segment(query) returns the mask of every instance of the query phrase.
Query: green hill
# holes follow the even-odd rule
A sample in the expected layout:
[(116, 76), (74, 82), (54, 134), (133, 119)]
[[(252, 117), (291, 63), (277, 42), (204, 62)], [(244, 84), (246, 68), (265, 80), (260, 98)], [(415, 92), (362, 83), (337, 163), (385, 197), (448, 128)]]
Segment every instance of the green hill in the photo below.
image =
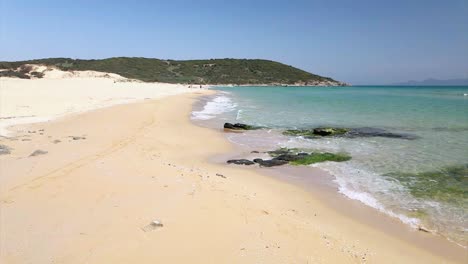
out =
[(144, 58), (117, 57), (97, 60), (87, 60), (64, 58), (53, 58), (24, 61), (10, 62), (0, 62), (0, 69), (9, 69), (9, 71), (4, 71), (4, 74), (11, 73), (20, 66), (26, 64), (39, 64), (57, 67), (62, 70), (89, 70), (113, 73), (129, 78), (149, 82), (186, 83), (218, 84), (302, 84), (317, 85), (321, 83), (326, 83), (330, 85), (345, 85), (330, 78), (317, 75), (277, 62), (267, 60), (251, 59), (221, 59), (199, 60), (189, 60), (181, 61)]

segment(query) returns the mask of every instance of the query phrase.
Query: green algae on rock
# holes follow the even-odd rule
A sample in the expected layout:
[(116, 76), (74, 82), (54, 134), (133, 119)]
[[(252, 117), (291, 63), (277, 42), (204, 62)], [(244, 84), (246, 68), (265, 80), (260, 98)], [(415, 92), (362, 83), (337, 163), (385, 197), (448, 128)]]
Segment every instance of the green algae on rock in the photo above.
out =
[(333, 128), (327, 127), (329, 128), (325, 128), (303, 129), (293, 129), (287, 130), (283, 132), (283, 135), (294, 136), (302, 136), (308, 138), (323, 136), (331, 136), (342, 135), (348, 132), (350, 130), (346, 128)]
[(468, 204), (468, 164), (458, 165), (445, 167), (438, 170), (415, 173), (393, 173), (387, 174), (387, 177), (398, 180), (402, 185), (406, 187), (413, 196), (417, 198), (431, 199), (437, 201), (463, 205)]
[(338, 162), (342, 162), (350, 160), (351, 158), (352, 157), (347, 154), (343, 153), (333, 153), (326, 152), (322, 153), (311, 153), (302, 157), (299, 159), (291, 161), (290, 164), (295, 165), (308, 165), (316, 163), (329, 161)]

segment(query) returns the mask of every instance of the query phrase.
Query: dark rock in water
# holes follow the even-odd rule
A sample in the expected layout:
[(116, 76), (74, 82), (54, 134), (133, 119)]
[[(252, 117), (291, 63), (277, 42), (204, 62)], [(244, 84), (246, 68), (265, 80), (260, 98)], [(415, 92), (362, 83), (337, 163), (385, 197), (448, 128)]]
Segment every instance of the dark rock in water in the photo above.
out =
[(255, 159), (254, 161), (260, 165), (260, 166), (265, 167), (281, 166), (282, 165), (288, 164), (289, 162), (285, 160), (271, 159), (272, 160)]
[(6, 155), (11, 153), (10, 150), (10, 148), (8, 146), (4, 145), (0, 145), (0, 155)]
[(326, 128), (322, 127), (323, 128), (307, 129), (297, 129), (287, 130), (283, 132), (284, 135), (297, 136), (302, 136), (307, 138), (311, 138), (319, 136), (333, 136), (342, 135), (348, 132), (350, 130), (346, 128), (329, 128), (331, 127)]
[(296, 129), (292, 129), (290, 130), (286, 130), (282, 133), (283, 135), (292, 136), (302, 136), (306, 138), (310, 138), (315, 137), (317, 136), (313, 133), (313, 130), (303, 129), (300, 130)]
[(246, 124), (238, 123), (234, 124), (230, 123), (225, 123), (224, 126), (225, 129), (238, 130), (251, 130), (258, 129), (258, 127), (251, 126)]
[(313, 135), (325, 136), (342, 135), (348, 132), (349, 130), (350, 129), (342, 128), (317, 128), (313, 129)]
[(255, 162), (245, 159), (237, 159), (235, 160), (228, 160), (227, 163), (229, 164), (246, 165), (251, 165), (255, 164)]
[(346, 137), (350, 138), (365, 137), (376, 137), (397, 138), (402, 139), (413, 140), (419, 138), (418, 136), (407, 134), (393, 133), (382, 129), (376, 128), (364, 127), (362, 128), (351, 128), (353, 129), (345, 128), (317, 128), (313, 129), (291, 130), (287, 130), (283, 132), (284, 135), (295, 136), (302, 136), (306, 138), (327, 137)]
[(49, 152), (41, 150), (37, 150), (35, 151), (28, 156), (31, 157), (47, 154)]
[(402, 134), (389, 132), (383, 129), (375, 128), (366, 127), (362, 128), (355, 128), (348, 132), (345, 136), (353, 138), (356, 137), (377, 137), (396, 138), (402, 139), (413, 140), (419, 138), (418, 136), (409, 134)]
[(281, 148), (276, 150), (266, 152), (270, 155), (270, 156), (275, 157), (282, 155), (284, 155), (294, 153), (296, 152), (296, 149)]
[(280, 155), (274, 158), (274, 159), (279, 160), (288, 161), (286, 162), (295, 161), (301, 159), (305, 158), (303, 157), (310, 155), (306, 153), (301, 153), (299, 154), (286, 154)]

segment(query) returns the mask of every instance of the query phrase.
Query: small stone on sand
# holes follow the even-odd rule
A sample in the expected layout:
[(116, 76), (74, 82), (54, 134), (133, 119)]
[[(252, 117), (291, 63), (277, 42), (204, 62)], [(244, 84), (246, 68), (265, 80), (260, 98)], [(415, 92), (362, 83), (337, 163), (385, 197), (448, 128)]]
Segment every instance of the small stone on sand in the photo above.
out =
[(47, 151), (39, 150), (35, 150), (34, 152), (29, 155), (29, 157), (37, 156), (46, 154), (48, 153)]

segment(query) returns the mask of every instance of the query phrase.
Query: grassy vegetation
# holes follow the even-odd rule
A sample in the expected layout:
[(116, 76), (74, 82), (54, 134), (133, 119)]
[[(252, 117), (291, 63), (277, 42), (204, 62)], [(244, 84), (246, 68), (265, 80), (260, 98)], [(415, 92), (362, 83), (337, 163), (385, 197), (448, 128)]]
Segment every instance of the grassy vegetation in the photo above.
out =
[(190, 60), (182, 61), (127, 57), (117, 57), (108, 59), (94, 60), (85, 60), (65, 58), (54, 58), (12, 62), (0, 62), (0, 69), (15, 69), (20, 66), (26, 64), (41, 64), (49, 66), (55, 66), (63, 70), (90, 70), (115, 73), (131, 79), (136, 79), (147, 82), (190, 83), (213, 84), (291, 84), (301, 82), (309, 83), (319, 81), (334, 81), (333, 79), (317, 75), (283, 64), (274, 61), (253, 59), (221, 59), (199, 60)]
[(293, 161), (290, 162), (290, 164), (295, 165), (307, 165), (322, 162), (329, 161), (340, 162), (347, 161), (351, 159), (351, 156), (348, 155), (344, 153), (330, 153), (326, 152), (324, 153), (311, 153), (308, 155), (303, 157), (303, 158)]

